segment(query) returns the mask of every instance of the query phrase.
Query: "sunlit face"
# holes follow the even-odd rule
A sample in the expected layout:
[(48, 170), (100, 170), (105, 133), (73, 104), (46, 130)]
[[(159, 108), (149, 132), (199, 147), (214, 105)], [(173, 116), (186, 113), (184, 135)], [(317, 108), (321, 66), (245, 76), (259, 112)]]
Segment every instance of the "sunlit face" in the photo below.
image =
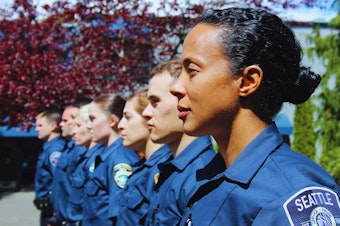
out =
[(73, 137), (75, 140), (76, 144), (80, 146), (84, 146), (89, 147), (91, 142), (92, 142), (92, 136), (89, 128), (87, 125), (88, 122), (79, 114), (75, 117), (74, 121), (75, 125), (73, 128)]
[(150, 103), (143, 112), (143, 116), (147, 118), (148, 120), (147, 124), (151, 130), (150, 139), (156, 143), (165, 143), (169, 144), (179, 139), (179, 137), (183, 135), (183, 123), (178, 117), (177, 102), (177, 98), (170, 93), (170, 87), (175, 80), (169, 73), (165, 72), (155, 76), (150, 79), (149, 84), (148, 96)]
[(185, 132), (190, 135), (200, 136), (205, 135), (222, 135), (230, 125), (233, 118), (239, 108), (238, 81), (233, 75), (230, 69), (229, 62), (223, 53), (222, 46), (219, 39), (221, 35), (219, 28), (206, 24), (200, 23), (191, 30), (184, 41), (181, 59), (182, 63), (182, 72), (180, 76), (171, 88), (171, 92), (179, 98), (178, 108), (180, 112), (178, 116), (183, 120)]
[(72, 112), (71, 110), (70, 116), (70, 120), (68, 122), (69, 126), (71, 129), (72, 131), (75, 126), (75, 120), (76, 118), (79, 114), (79, 108), (75, 108)]
[(97, 103), (91, 102), (89, 106), (89, 115), (90, 121), (88, 125), (90, 129), (92, 137), (92, 140), (97, 143), (101, 143), (102, 144), (107, 145), (112, 129), (110, 125), (110, 116), (107, 115), (100, 107)]
[(73, 115), (77, 115), (79, 111), (79, 109), (75, 107), (67, 107), (64, 111), (62, 115), (62, 119), (61, 120), (60, 125), (62, 132), (62, 136), (65, 137), (72, 137), (72, 132), (74, 125), (74, 123), (72, 117)]
[(50, 135), (53, 130), (51, 123), (48, 122), (46, 117), (39, 117), (38, 115), (36, 122), (36, 129), (35, 129), (38, 134), (38, 138), (42, 140), (47, 141)]
[(126, 102), (123, 112), (123, 118), (119, 121), (118, 127), (121, 132), (121, 136), (123, 140), (123, 145), (127, 147), (131, 148), (137, 151), (144, 152), (146, 144), (150, 134), (150, 132), (147, 126), (145, 118), (137, 112), (135, 107), (138, 103), (136, 98), (132, 98)]

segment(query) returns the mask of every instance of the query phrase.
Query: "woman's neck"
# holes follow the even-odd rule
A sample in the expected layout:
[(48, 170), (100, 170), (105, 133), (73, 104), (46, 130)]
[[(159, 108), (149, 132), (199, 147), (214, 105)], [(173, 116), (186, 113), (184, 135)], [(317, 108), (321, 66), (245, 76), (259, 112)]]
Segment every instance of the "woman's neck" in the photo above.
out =
[(245, 110), (241, 113), (235, 118), (234, 118), (230, 127), (226, 130), (224, 134), (218, 137), (214, 137), (218, 145), (220, 152), (224, 159), (227, 168), (231, 166), (232, 164), (240, 154), (248, 145), (251, 141), (255, 139), (268, 125), (257, 117), (252, 112), (250, 113)]
[(108, 139), (106, 147), (110, 146), (110, 145), (116, 141), (116, 140), (120, 138), (120, 134), (115, 132), (112, 132)]

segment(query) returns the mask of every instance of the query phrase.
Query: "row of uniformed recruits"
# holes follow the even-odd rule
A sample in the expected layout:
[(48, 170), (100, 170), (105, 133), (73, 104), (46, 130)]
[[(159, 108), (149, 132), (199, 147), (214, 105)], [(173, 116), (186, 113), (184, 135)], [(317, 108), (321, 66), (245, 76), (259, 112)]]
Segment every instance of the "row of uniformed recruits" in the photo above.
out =
[[(72, 105), (65, 108), (61, 123), (62, 135), (68, 142), (57, 164), (49, 197), (56, 217), (50, 219), (49, 225), (175, 225), (179, 223), (186, 203), (198, 185), (195, 179), (195, 170), (201, 168), (215, 156), (216, 152), (212, 147), (212, 141), (210, 137), (192, 137), (184, 134), (181, 120), (177, 116), (176, 99), (169, 91), (170, 86), (178, 76), (181, 70), (181, 64), (177, 59), (156, 66), (151, 73), (150, 86), (136, 102), (134, 98), (128, 99), (127, 105), (121, 97), (112, 94), (102, 95), (88, 103), (80, 105)], [(140, 124), (133, 124), (132, 115), (136, 111), (141, 119)], [(88, 142), (82, 141), (87, 135), (80, 128), (85, 125), (91, 136)], [(145, 128), (144, 136), (139, 135), (138, 128)]]
[(199, 185), (196, 181), (195, 176), (196, 170), (203, 167), (207, 163), (216, 155), (212, 145), (212, 141), (209, 136), (201, 137), (194, 137), (186, 135), (183, 131), (182, 121), (178, 118), (177, 103), (176, 97), (172, 96), (170, 92), (170, 86), (174, 82), (181, 72), (181, 64), (179, 60), (172, 60), (155, 66), (151, 72), (147, 96), (150, 102), (143, 110), (142, 115), (146, 119), (150, 129), (150, 139), (155, 143), (164, 143), (164, 146), (153, 152), (140, 168), (139, 168), (132, 174), (127, 182), (119, 203), (117, 219), (117, 225), (178, 225), (184, 212), (186, 203)]
[[(224, 180), (218, 179), (217, 175), (222, 175), (226, 168), (223, 158), (214, 150), (211, 136), (195, 137), (184, 134), (182, 125), (177, 116), (176, 99), (169, 91), (171, 85), (175, 81), (181, 70), (181, 63), (177, 59), (156, 66), (152, 71), (148, 91), (143, 94), (148, 103), (134, 103), (132, 98), (125, 102), (121, 97), (112, 94), (99, 96), (91, 102), (78, 107), (70, 106), (65, 109), (61, 124), (63, 137), (69, 138), (57, 164), (49, 197), (51, 201), (55, 218), (50, 218), (49, 225), (189, 225), (197, 219), (204, 224), (214, 220), (204, 216), (205, 213), (211, 215), (218, 213), (222, 220), (217, 220), (216, 225), (223, 225), (224, 219), (219, 207), (224, 205), (225, 199), (203, 198), (218, 191)], [(143, 122), (139, 124), (133, 123), (133, 112), (138, 110)], [(143, 138), (137, 136), (144, 125), (148, 132)], [(196, 201), (205, 201), (203, 213), (197, 206)], [(241, 219), (240, 214), (246, 210), (238, 209), (234, 215)], [(237, 220), (229, 216), (231, 222), (246, 222)], [(258, 193), (259, 200), (263, 199)], [(222, 192), (217, 195), (223, 197)], [(58, 158), (54, 158), (55, 164)]]
[[(195, 173), (197, 169), (201, 168), (213, 158), (217, 156), (212, 144), (211, 136), (199, 137), (194, 137), (184, 134), (182, 122), (178, 117), (177, 104), (177, 99), (170, 92), (170, 87), (179, 75), (181, 71), (181, 64), (179, 60), (172, 60), (155, 66), (151, 72), (147, 96), (150, 101), (140, 113), (145, 119), (150, 130), (150, 138), (153, 143), (161, 144), (165, 144), (147, 157), (145, 162), (131, 174), (127, 182), (122, 195), (119, 198), (119, 204), (116, 208), (117, 218), (116, 225), (178, 225), (185, 210), (186, 203), (195, 190), (199, 185), (195, 179)], [(129, 138), (129, 133), (127, 133), (124, 142)]]
[[(283, 97), (293, 101), (297, 98), (285, 90), (301, 84), (292, 82), (283, 85), (283, 81), (269, 76), (287, 76), (276, 68), (266, 67), (270, 60), (257, 64), (256, 54), (264, 54), (259, 58), (276, 53), (265, 48), (287, 48), (277, 44), (283, 42), (295, 42), (281, 20), (269, 13), (259, 10), (232, 8), (232, 9), (209, 11), (203, 15), (184, 41), (182, 60), (172, 60), (158, 65), (152, 70), (147, 92), (143, 98), (129, 98), (126, 103), (119, 95), (110, 94), (97, 97), (87, 106), (91, 144), (80, 143), (80, 132), (76, 130), (59, 159), (53, 181), (50, 198), (58, 224), (67, 225), (246, 225), (340, 225), (339, 187), (329, 175), (314, 163), (293, 151), (284, 142), (275, 125), (271, 121), (278, 108), (270, 106)], [(249, 30), (248, 20), (257, 26), (266, 28), (249, 33), (250, 50), (261, 44), (257, 40), (274, 44), (248, 52), (221, 49), (226, 44), (242, 49), (237, 40), (243, 37), (235, 27)], [(76, 118), (81, 115), (78, 110), (75, 114), (71, 113), (69, 126), (77, 128), (81, 123)], [(287, 39), (272, 35), (263, 39), (267, 32), (273, 32), (277, 26), (282, 34), (290, 37)], [(255, 61), (246, 61), (245, 69), (236, 63), (242, 59), (238, 54), (247, 58), (256, 57)], [(297, 80), (304, 84), (309, 79), (314, 80), (318, 77), (307, 71), (307, 80)], [(210, 134), (215, 137), (220, 149), (217, 155)], [(290, 56), (279, 61), (288, 70)], [(303, 99), (307, 99), (313, 90), (302, 90)], [(284, 92), (269, 85), (285, 86)], [(66, 124), (61, 124), (64, 138), (67, 130)], [(267, 89), (275, 92), (262, 98)], [(300, 55), (296, 47), (291, 54)], [(271, 19), (276, 23), (275, 27), (266, 19)], [(264, 75), (263, 70), (274, 71)], [(262, 81), (265, 75), (270, 82)], [(259, 38), (251, 39), (256, 34)], [(236, 72), (233, 67), (240, 67)], [(93, 155), (88, 154), (93, 149)], [(231, 75), (240, 71), (236, 76)]]
[[(50, 201), (51, 206), (54, 211), (54, 216), (50, 218), (48, 224), (53, 225), (112, 225), (112, 221), (108, 218), (109, 200), (114, 198), (114, 192), (119, 193), (127, 178), (132, 171), (129, 167), (139, 162), (139, 158), (135, 152), (122, 146), (117, 127), (125, 102), (121, 97), (113, 95), (103, 95), (93, 100), (91, 105), (87, 102), (80, 105), (71, 105), (65, 108), (60, 125), (62, 130), (62, 135), (67, 141), (66, 146), (58, 160), (53, 177), (53, 182), (47, 197)], [(90, 131), (88, 127), (90, 117), (93, 124)], [(36, 178), (41, 177), (41, 174), (37, 173)], [(112, 194), (111, 199), (108, 194)], [(98, 132), (95, 134), (90, 132)]]

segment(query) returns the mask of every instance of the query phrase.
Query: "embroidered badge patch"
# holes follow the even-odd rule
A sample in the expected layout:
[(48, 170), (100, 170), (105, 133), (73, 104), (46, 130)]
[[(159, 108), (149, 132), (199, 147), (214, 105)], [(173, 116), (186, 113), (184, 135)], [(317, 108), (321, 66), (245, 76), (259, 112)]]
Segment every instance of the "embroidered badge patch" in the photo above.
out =
[(53, 166), (55, 167), (58, 162), (60, 155), (61, 157), (61, 152), (57, 151), (56, 152), (52, 152), (49, 157), (49, 160), (52, 165)]
[(340, 204), (338, 195), (330, 189), (319, 187), (309, 187), (303, 189), (296, 193), (285, 202), (283, 206), (285, 210), (287, 216), (292, 226), (320, 226), (324, 225), (329, 226), (335, 226), (340, 224)]
[(132, 167), (128, 164), (124, 163), (120, 163), (120, 164), (115, 165), (113, 169), (114, 175), (114, 179), (119, 188), (124, 188), (128, 178), (132, 173)]

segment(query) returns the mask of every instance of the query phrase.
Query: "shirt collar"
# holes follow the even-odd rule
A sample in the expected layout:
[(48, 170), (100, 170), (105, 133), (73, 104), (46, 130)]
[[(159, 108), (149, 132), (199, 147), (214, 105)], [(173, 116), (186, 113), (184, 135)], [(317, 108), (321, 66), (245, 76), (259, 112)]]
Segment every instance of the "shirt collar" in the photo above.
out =
[(208, 150), (209, 149), (213, 149), (212, 146), (211, 138), (208, 136), (202, 136), (204, 137), (199, 137), (197, 138), (193, 141), (177, 156), (168, 164), (171, 164), (176, 168), (181, 171), (187, 167), (192, 161), (194, 159), (202, 153)]
[(283, 139), (276, 126), (275, 123), (272, 123), (259, 134), (241, 153), (233, 163), (224, 173), (225, 177), (230, 180), (244, 184), (248, 184), (255, 175), (259, 169), (264, 163), (270, 154), (283, 144)]
[(118, 138), (117, 140), (112, 143), (112, 144), (105, 148), (105, 150), (99, 155), (102, 161), (103, 161), (110, 156), (111, 153), (117, 148), (121, 145), (123, 145), (122, 142), (122, 138)]
[[(158, 163), (163, 162), (168, 159), (172, 154), (168, 146), (167, 145), (163, 145), (163, 146), (156, 150), (149, 158), (145, 163), (145, 165), (150, 167), (153, 166)], [(164, 161), (162, 161), (163, 159)]]
[(54, 137), (52, 140), (45, 142), (44, 141), (43, 147), (44, 149), (50, 147), (50, 146), (54, 146), (56, 143), (61, 142), (62, 142), (62, 141), (66, 143), (66, 141), (60, 136), (56, 136), (58, 137)]
[(196, 171), (196, 175), (197, 181), (201, 181), (207, 179), (211, 179), (215, 177), (217, 175), (224, 172), (226, 169), (225, 163), (223, 158), (220, 153), (217, 153), (215, 157), (207, 164), (206, 163), (205, 167)]
[(103, 144), (97, 143), (96, 145), (91, 148), (86, 152), (85, 157), (87, 157), (87, 158), (91, 156), (93, 155), (91, 154), (95, 154), (95, 152), (99, 151), (98, 150), (100, 151), (96, 154), (98, 154), (98, 156), (105, 147)]

